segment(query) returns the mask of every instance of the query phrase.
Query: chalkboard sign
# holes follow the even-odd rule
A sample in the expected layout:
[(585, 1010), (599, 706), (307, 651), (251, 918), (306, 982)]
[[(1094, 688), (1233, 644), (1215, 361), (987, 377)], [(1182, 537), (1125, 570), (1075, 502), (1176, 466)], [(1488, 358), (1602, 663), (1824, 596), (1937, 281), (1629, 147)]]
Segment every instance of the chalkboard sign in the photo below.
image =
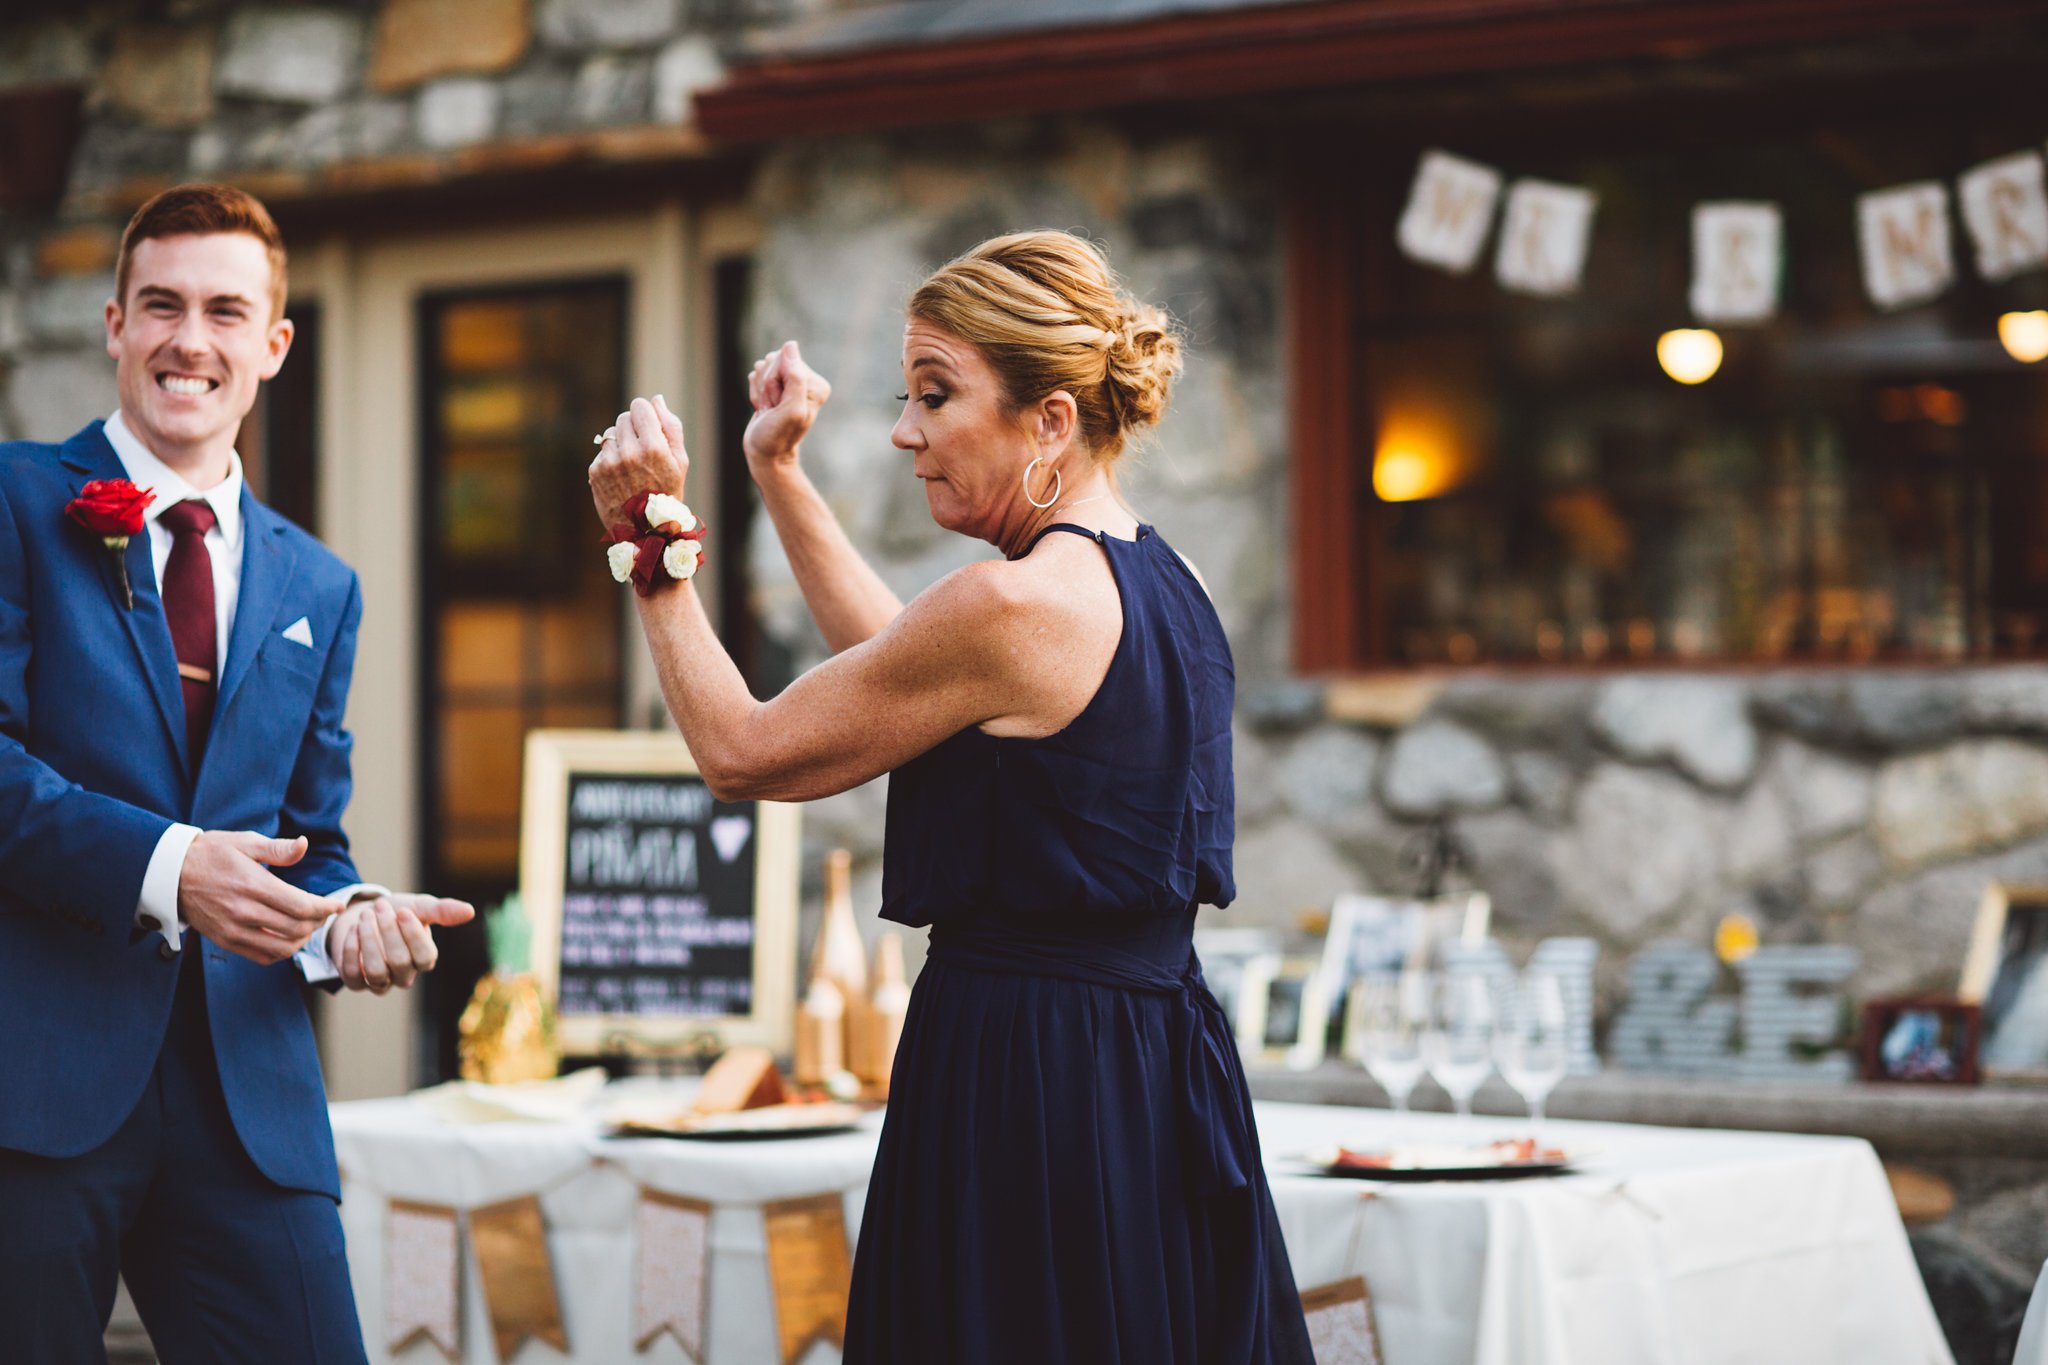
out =
[(786, 1051), (793, 1020), (797, 836), (795, 808), (772, 802), (720, 802), (696, 773), (685, 746), (674, 735), (538, 730), (528, 736), (522, 851), (522, 895), (535, 920), (536, 970), (557, 999), (562, 1047), (569, 1052), (609, 1050), (620, 1035), (659, 1044), (709, 1027), (726, 1043), (755, 1042)]

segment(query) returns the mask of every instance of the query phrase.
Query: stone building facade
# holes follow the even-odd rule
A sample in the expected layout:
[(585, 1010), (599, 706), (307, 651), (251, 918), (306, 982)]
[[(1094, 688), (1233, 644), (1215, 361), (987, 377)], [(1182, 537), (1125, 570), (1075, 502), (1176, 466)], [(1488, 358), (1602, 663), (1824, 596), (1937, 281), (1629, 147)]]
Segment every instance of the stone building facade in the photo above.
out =
[[(758, 226), (741, 335), (755, 353), (794, 336), (837, 392), (805, 452), (810, 472), (889, 583), (906, 596), (989, 549), (938, 531), (887, 432), (895, 416), (902, 300), (926, 270), (990, 234), (1032, 224), (1080, 228), (1104, 243), (1135, 293), (1169, 308), (1187, 332), (1190, 358), (1165, 424), (1118, 471), (1131, 504), (1203, 570), (1235, 650), (1239, 677), (1237, 902), (1209, 922), (1298, 930), (1341, 891), (1410, 889), (1414, 841), (1442, 817), (1470, 850), (1470, 879), (1493, 897), (1496, 930), (1517, 959), (1547, 935), (1588, 935), (1600, 941), (1602, 1000), (1612, 1008), (1629, 955), (1665, 937), (1704, 944), (1727, 912), (1753, 915), (1766, 942), (1853, 944), (1863, 955), (1854, 995), (1953, 989), (1984, 884), (2048, 881), (2048, 666), (2037, 664), (1693, 670), (1426, 670), (1362, 677), (1305, 677), (1295, 672), (1284, 169), (1263, 136), (1219, 121), (1053, 113), (715, 147), (694, 127), (692, 98), (825, 7), (796, 0), (404, 0), (322, 5), (178, 0), (158, 6), (71, 5), (0, 21), (0, 109), (55, 87), (79, 92), (62, 182), (37, 196), (17, 183), (0, 223), (0, 436), (56, 440), (113, 406), (100, 320), (121, 220), (149, 189), (186, 178), (230, 178), (270, 197), (297, 235), (332, 207), (347, 222), (461, 202), (471, 183), (530, 185), (536, 213), (574, 212), (547, 196), (550, 173), (601, 169), (611, 187), (729, 168), (721, 191)], [(2048, 1172), (2040, 1163), (1989, 1158), (1955, 1172), (1966, 1210), (1948, 1247), (2004, 1302), (2040, 1261)], [(878, 904), (883, 782), (807, 809), (809, 865), (834, 845), (854, 851), (858, 907)], [(760, 628), (801, 666), (822, 650), (765, 523), (746, 566)], [(358, 732), (411, 731), (412, 715), (362, 714)]]

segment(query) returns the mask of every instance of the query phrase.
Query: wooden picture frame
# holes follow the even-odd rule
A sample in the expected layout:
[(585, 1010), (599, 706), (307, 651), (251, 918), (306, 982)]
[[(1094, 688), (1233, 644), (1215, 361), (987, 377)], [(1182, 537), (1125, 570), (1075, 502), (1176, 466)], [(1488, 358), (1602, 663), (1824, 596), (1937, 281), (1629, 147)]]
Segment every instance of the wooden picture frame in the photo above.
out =
[(1979, 1007), (1951, 996), (1904, 996), (1875, 998), (1864, 1004), (1860, 1030), (1861, 1080), (1878, 1083), (1975, 1085), (1980, 1081), (1981, 1012)]
[[(565, 1055), (592, 1055), (620, 1051), (622, 1042), (658, 1052), (710, 1032), (722, 1048), (751, 1043), (787, 1056), (793, 1038), (800, 843), (798, 807), (774, 802), (717, 803), (703, 784), (685, 743), (673, 733), (541, 729), (527, 734), (522, 802), (521, 895), (533, 924), (533, 968), (549, 998), (558, 1002), (558, 1045)], [(698, 870), (742, 884), (751, 873), (751, 961), (744, 1009), (591, 1009), (593, 987), (606, 978), (631, 976), (639, 961), (577, 965), (568, 998), (564, 998), (563, 932), (572, 876), (572, 793), (615, 778), (621, 790), (650, 788), (658, 777), (684, 780), (658, 789), (674, 808), (701, 816), (689, 847), (674, 841), (677, 874), (690, 880), (648, 891), (639, 885), (603, 879), (604, 891), (579, 892), (574, 924), (580, 934), (609, 912), (613, 924), (628, 907), (602, 904), (606, 897), (646, 901), (664, 893), (676, 897), (704, 884), (682, 865), (694, 856)], [(659, 815), (620, 821), (600, 832), (580, 828), (576, 834), (635, 839), (628, 856), (609, 867), (642, 873), (652, 865), (645, 836), (678, 827)], [(685, 977), (671, 962), (645, 966), (635, 982), (679, 990)], [(735, 850), (729, 856), (714, 846), (712, 824), (745, 818), (750, 831), (731, 824), (717, 834)], [(606, 954), (641, 953), (649, 938), (644, 934), (625, 951), (607, 944)], [(590, 863), (589, 845), (580, 845), (578, 867)], [(691, 899), (708, 900), (715, 892), (708, 889)], [(713, 858), (732, 869), (719, 875)], [(721, 941), (716, 948), (728, 952), (737, 945)], [(616, 990), (598, 996), (609, 1003)]]
[(1245, 965), (1240, 981), (1234, 1024), (1240, 1051), (1247, 1062), (1275, 1066), (1287, 1064), (1301, 1038), (1306, 1009), (1314, 1002), (1308, 997), (1317, 975), (1317, 958), (1271, 953), (1252, 957)]
[(1981, 1009), (1980, 1064), (1986, 1079), (2048, 1082), (2048, 886), (1995, 883), (1988, 885), (1980, 904), (1957, 993), (1961, 1000)]

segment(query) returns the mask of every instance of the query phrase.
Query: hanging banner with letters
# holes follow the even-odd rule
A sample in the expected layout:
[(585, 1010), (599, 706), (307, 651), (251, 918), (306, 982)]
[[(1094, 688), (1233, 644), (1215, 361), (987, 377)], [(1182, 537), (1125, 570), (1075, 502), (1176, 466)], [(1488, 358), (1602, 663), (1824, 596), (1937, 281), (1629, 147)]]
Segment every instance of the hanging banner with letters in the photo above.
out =
[(2027, 270), (2048, 264), (2048, 189), (2044, 189), (2044, 161), (2038, 152), (2022, 152), (1981, 164), (1959, 177), (1958, 190), (1963, 218), (1975, 245), (1978, 274), (1988, 281), (2001, 282)]
[(1509, 188), (1496, 252), (1496, 276), (1501, 285), (1514, 291), (1551, 298), (1577, 292), (1583, 275), (1597, 200), (1591, 190), (1524, 177)]
[(1492, 222), (1502, 182), (1499, 171), (1439, 150), (1424, 152), (1396, 233), (1399, 247), (1413, 259), (1462, 275), (1476, 263)]
[(1690, 299), (1692, 313), (1701, 321), (1725, 323), (1757, 322), (1769, 319), (1776, 312), (1782, 269), (1783, 236), (1781, 212), (1776, 204), (1759, 202), (1707, 202), (1695, 206), (1692, 225), (1693, 271)]
[[(1505, 289), (1541, 297), (1565, 297), (1581, 289), (1599, 197), (1589, 188), (1524, 177), (1506, 184), (1499, 169), (1433, 148), (1422, 153), (1396, 233), (1398, 248), (1411, 259), (1458, 275), (1472, 269), (1498, 216), (1494, 255), (1496, 281)], [(1732, 200), (1699, 202), (1692, 210), (1690, 310), (1702, 323), (1719, 324), (1765, 323), (1777, 315), (1787, 262), (1783, 211), (1773, 202)], [(1881, 309), (1896, 310), (1931, 302), (1952, 287), (1957, 271), (1947, 182), (1926, 180), (1864, 193), (1854, 203), (1858, 250), (1866, 294)], [(1954, 187), (1956, 208), (1974, 246), (1977, 274), (1992, 284), (2048, 267), (2048, 159), (2030, 149), (1987, 161), (1960, 173)]]

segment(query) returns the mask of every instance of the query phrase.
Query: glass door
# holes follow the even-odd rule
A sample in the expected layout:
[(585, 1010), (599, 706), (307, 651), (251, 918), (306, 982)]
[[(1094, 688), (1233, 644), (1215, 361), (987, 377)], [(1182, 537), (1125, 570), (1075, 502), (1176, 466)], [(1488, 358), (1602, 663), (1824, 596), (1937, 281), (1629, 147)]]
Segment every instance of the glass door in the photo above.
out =
[[(488, 908), (517, 885), (523, 736), (539, 727), (616, 728), (625, 721), (621, 599), (605, 565), (585, 478), (593, 433), (604, 429), (630, 398), (627, 362), (628, 282), (603, 279), (424, 294), (417, 303), (420, 370), (420, 691), (421, 859), (424, 884)], [(434, 1055), (422, 1059), (445, 1076), (455, 1072), (453, 1020), (486, 965), (481, 934), (473, 929), (449, 938), (429, 999)]]

